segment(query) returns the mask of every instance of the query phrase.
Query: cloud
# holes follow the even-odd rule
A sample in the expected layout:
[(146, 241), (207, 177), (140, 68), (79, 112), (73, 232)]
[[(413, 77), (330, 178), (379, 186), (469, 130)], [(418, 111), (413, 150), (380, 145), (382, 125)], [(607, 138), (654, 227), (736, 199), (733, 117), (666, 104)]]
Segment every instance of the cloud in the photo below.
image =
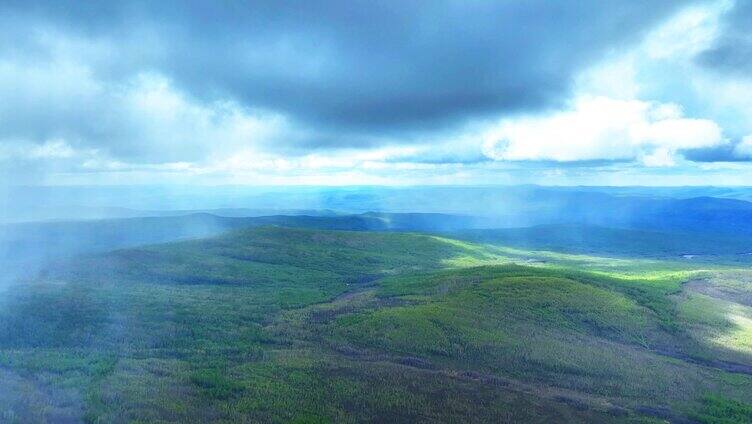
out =
[(741, 139), (717, 146), (708, 148), (690, 149), (681, 152), (681, 155), (688, 160), (701, 163), (724, 162), (745, 162), (752, 161), (752, 134)]
[(496, 160), (532, 161), (549, 160), (562, 162), (605, 159), (610, 160), (639, 159), (647, 166), (664, 166), (674, 164), (673, 157), (678, 150), (716, 146), (723, 143), (722, 131), (715, 122), (704, 119), (692, 119), (683, 117), (679, 107), (671, 104), (657, 104), (636, 100), (620, 100), (603, 97), (582, 97), (575, 100), (570, 109), (547, 115), (505, 119), (486, 133), (483, 151), (487, 156)]
[(698, 56), (698, 61), (704, 65), (720, 71), (749, 77), (749, 72), (752, 68), (752, 35), (749, 30), (749, 26), (752, 21), (752, 0), (736, 0), (729, 12), (724, 15), (721, 24), (722, 35), (718, 37), (714, 44)]
[(674, 155), (674, 151), (668, 148), (664, 147), (654, 148), (650, 153), (642, 155), (641, 161), (645, 166), (652, 167), (670, 167), (675, 165), (676, 161)]
[[(88, 68), (56, 60), (51, 65), (29, 68), (6, 62), (0, 62), (0, 139), (0, 145), (47, 144), (54, 140), (57, 146), (65, 145), (69, 149), (96, 151), (99, 155), (123, 160), (140, 162), (193, 161), (242, 146), (273, 143), (283, 137), (294, 140), (296, 136), (283, 116), (267, 111), (247, 109), (231, 101), (202, 103), (179, 91), (165, 78), (157, 74), (139, 74), (121, 84), (106, 86), (94, 79)], [(40, 158), (51, 156), (39, 154)]]
[(110, 174), (125, 180), (139, 174), (146, 182), (171, 176), (200, 177), (213, 181), (296, 181), (338, 181), (357, 174), (355, 181), (411, 179), (496, 181), (494, 172), (520, 178), (526, 171), (575, 179), (620, 170), (668, 175), (680, 168), (695, 171), (710, 161), (752, 161), (745, 137), (752, 132), (752, 82), (745, 70), (745, 17), (749, 16), (750, 1), (648, 1), (514, 2), (437, 0), (429, 3), (401, 2), (315, 1), (292, 4), (266, 0), (242, 3), (125, 1), (88, 4), (9, 0), (0, 2), (0, 169), (4, 179), (100, 181)]
[(734, 153), (739, 157), (743, 157), (745, 158), (752, 159), (752, 135), (747, 135), (749, 136), (744, 137), (741, 142), (736, 145), (734, 149)]
[[(231, 101), (244, 108), (270, 110), (325, 133), (354, 132), (389, 135), (407, 128), (434, 128), (505, 111), (529, 110), (559, 102), (567, 92), (573, 75), (606, 51), (636, 40), (646, 29), (675, 10), (683, 1), (614, 1), (607, 4), (593, 0), (572, 3), (528, 2), (458, 2), (446, 0), (422, 4), (411, 2), (315, 1), (286, 5), (272, 0), (220, 6), (213, 2), (116, 2), (61, 5), (55, 1), (3, 2), (0, 11), (8, 25), (3, 35), (22, 43), (30, 54), (5, 45), (1, 50), (16, 61), (44, 68), (60, 57), (89, 74), (97, 89), (108, 90), (145, 72), (159, 74), (171, 82), (177, 90), (204, 103)], [(339, 137), (332, 143), (355, 146), (369, 137)], [(309, 144), (328, 143), (333, 137), (310, 137)], [(74, 79), (61, 77), (63, 87)]]
[[(697, 58), (723, 38), (727, 27), (721, 23), (739, 9), (732, 2), (721, 0), (695, 5), (683, 10), (648, 33), (643, 41), (629, 49), (616, 52), (602, 62), (583, 71), (576, 78), (574, 105), (553, 112), (518, 118), (527, 127), (541, 127), (530, 131), (527, 137), (536, 139), (547, 138), (557, 140), (557, 146), (551, 147), (542, 142), (518, 143), (514, 147), (502, 135), (498, 124), (487, 136), (485, 145), (490, 157), (532, 160), (576, 161), (580, 158), (598, 158), (634, 161), (650, 167), (688, 166), (685, 160), (699, 162), (738, 162), (752, 159), (743, 153), (742, 138), (752, 130), (752, 82), (739, 75), (731, 75), (711, 71), (698, 64)], [(581, 99), (604, 99), (600, 105), (588, 108)], [(505, 120), (507, 131), (511, 131), (514, 118)], [(609, 126), (599, 126), (599, 121), (609, 122)], [(551, 129), (558, 122), (560, 128)]]

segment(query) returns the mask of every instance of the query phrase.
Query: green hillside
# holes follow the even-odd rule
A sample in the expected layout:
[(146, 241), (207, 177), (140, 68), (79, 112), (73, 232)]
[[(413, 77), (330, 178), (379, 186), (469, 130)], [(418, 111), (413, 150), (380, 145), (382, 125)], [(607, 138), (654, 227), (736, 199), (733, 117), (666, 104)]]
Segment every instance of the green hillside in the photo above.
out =
[(598, 258), (494, 247), (420, 234), (331, 231), (264, 227), (237, 231), (213, 238), (140, 247), (84, 257), (48, 269), (41, 278), (5, 291), (0, 300), (0, 416), (3, 422), (396, 422), (654, 422), (691, 420), (710, 423), (739, 423), (752, 421), (752, 272), (719, 267), (700, 269), (652, 260)]

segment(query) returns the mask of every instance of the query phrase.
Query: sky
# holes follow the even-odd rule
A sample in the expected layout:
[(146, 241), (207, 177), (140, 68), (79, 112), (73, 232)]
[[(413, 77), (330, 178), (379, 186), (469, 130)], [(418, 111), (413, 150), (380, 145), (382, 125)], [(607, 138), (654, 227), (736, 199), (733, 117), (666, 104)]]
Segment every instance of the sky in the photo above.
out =
[(580, 185), (752, 185), (752, 0), (676, 1), (672, 0), (490, 1), (481, 0), (381, 1), (157, 1), (77, 2), (3, 0), (0, 4), (0, 180), (13, 185), (177, 184), (322, 185), (511, 184)]

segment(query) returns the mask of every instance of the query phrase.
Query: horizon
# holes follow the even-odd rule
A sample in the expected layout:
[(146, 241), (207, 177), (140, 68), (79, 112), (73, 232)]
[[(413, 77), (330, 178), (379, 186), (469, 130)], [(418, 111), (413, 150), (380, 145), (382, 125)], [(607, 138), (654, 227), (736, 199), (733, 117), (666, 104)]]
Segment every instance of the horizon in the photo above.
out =
[(335, 185), (301, 184), (260, 185), (250, 184), (162, 184), (158, 183), (146, 184), (131, 184), (123, 183), (121, 184), (8, 184), (0, 187), (11, 188), (37, 187), (42, 188), (94, 188), (117, 187), (159, 187), (163, 188), (176, 187), (186, 188), (191, 187), (231, 187), (255, 189), (280, 188), (398, 188), (466, 187), (470, 188), (474, 187), (481, 188), (535, 187), (550, 188), (641, 188), (650, 189), (673, 188), (752, 188), (752, 184), (740, 185), (705, 184), (671, 185), (609, 185), (575, 184), (568, 185), (558, 184), (516, 183), (504, 184), (483, 184), (479, 183), (453, 184), (349, 184)]

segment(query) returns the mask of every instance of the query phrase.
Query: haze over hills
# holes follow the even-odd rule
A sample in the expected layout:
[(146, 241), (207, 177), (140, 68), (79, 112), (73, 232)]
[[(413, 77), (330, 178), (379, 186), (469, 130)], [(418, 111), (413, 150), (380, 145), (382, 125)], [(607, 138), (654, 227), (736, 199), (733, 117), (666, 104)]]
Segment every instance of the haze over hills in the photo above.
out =
[[(0, 222), (116, 218), (172, 215), (193, 212), (204, 212), (224, 216), (244, 216), (342, 213), (347, 214), (371, 212), (446, 213), (495, 218), (507, 226), (542, 224), (541, 220), (566, 220), (574, 213), (573, 219), (587, 218), (586, 209), (605, 214), (610, 211), (616, 216), (638, 212), (642, 205), (663, 210), (682, 206), (680, 200), (709, 196), (708, 207), (733, 209), (742, 204), (724, 203), (724, 199), (752, 199), (752, 188), (680, 187), (549, 187), (525, 185), (521, 186), (454, 186), (398, 187), (361, 186), (349, 187), (250, 187), (232, 186), (206, 187), (159, 186), (51, 187), (5, 187), (3, 194), (7, 200), (0, 209)], [(606, 208), (616, 206), (614, 211)]]
[[(377, 211), (387, 213), (436, 213), (468, 216), (478, 218), (459, 225), (490, 228), (519, 227), (547, 224), (580, 224), (661, 230), (694, 231), (705, 229), (712, 232), (749, 233), (752, 220), (752, 203), (737, 199), (709, 197), (667, 197), (657, 194), (670, 193), (669, 189), (639, 189), (640, 195), (623, 195), (620, 189), (603, 188), (597, 191), (593, 188), (557, 188), (526, 186), (501, 187), (347, 188), (319, 188), (287, 189), (246, 196), (243, 189), (233, 188), (235, 196), (218, 189), (221, 195), (228, 195), (224, 202), (235, 202), (239, 206), (218, 208), (211, 191), (202, 193), (201, 189), (171, 195), (161, 191), (151, 195), (129, 196), (128, 192), (137, 188), (121, 188), (121, 197), (105, 191), (108, 196), (98, 196), (102, 188), (70, 188), (71, 196), (56, 194), (54, 200), (38, 194), (22, 194), (7, 203), (3, 211), (6, 221), (18, 221), (13, 216), (25, 216), (25, 220), (69, 220), (135, 217), (177, 216), (193, 213), (206, 213), (227, 217), (253, 217), (273, 215), (313, 215), (322, 216), (360, 214)], [(48, 210), (35, 211), (39, 203), (53, 208)], [(87, 204), (74, 207), (72, 198)], [(193, 206), (189, 208), (170, 208), (169, 205)], [(696, 195), (703, 190), (692, 191)]]
[[(179, 210), (147, 211), (126, 210), (129, 215), (145, 215), (149, 217), (82, 221), (34, 222), (0, 225), (0, 257), (30, 258), (30, 261), (142, 244), (213, 235), (235, 228), (265, 225), (276, 225), (328, 229), (356, 230), (441, 232), (475, 229), (517, 228), (536, 226), (559, 226), (570, 238), (561, 241), (560, 246), (576, 241), (578, 232), (590, 237), (594, 234), (588, 227), (599, 227), (644, 230), (661, 233), (688, 233), (676, 236), (672, 252), (692, 254), (698, 252), (698, 243), (689, 241), (707, 238), (718, 241), (707, 245), (732, 253), (744, 253), (747, 238), (752, 237), (752, 203), (741, 200), (706, 197), (672, 198), (653, 196), (625, 196), (569, 188), (513, 187), (504, 188), (431, 187), (423, 189), (362, 189), (307, 191), (331, 209), (316, 211), (305, 209), (252, 209), (238, 208), (204, 211)], [(545, 234), (547, 227), (542, 227), (521, 238), (541, 241), (543, 245), (557, 240), (561, 233)], [(269, 200), (263, 206), (290, 206), (288, 198), (298, 196), (297, 191), (284, 194), (268, 194)], [(410, 207), (423, 212), (403, 213), (384, 212)], [(467, 214), (424, 212), (429, 210), (460, 211)], [(476, 232), (481, 237), (491, 237), (499, 232)], [(299, 207), (310, 206), (305, 199), (298, 199)], [(333, 211), (358, 210), (366, 210), (355, 214)], [(269, 216), (264, 213), (282, 211)], [(688, 241), (686, 249), (679, 247)]]

